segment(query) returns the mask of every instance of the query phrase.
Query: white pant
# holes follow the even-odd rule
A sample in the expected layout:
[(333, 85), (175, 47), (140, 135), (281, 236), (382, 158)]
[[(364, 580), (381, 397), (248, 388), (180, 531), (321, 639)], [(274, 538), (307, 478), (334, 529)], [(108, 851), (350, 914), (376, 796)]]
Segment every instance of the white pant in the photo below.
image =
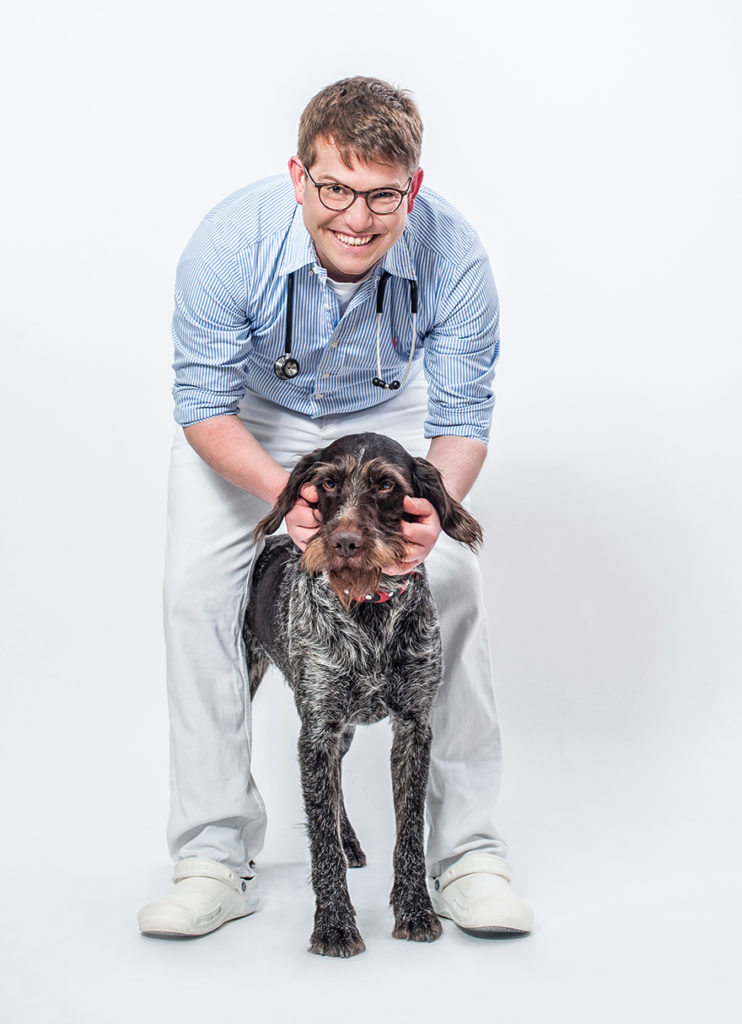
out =
[[(196, 856), (214, 859), (243, 876), (262, 848), (266, 824), (266, 810), (250, 771), (251, 711), (242, 635), (250, 572), (256, 550), (251, 531), (268, 510), (266, 503), (224, 480), (199, 458), (178, 428), (173, 446), (168, 495), (168, 534), (164, 597), (171, 741), (171, 811), (167, 839), (174, 859)], [(478, 563), (472, 553), (442, 534), (426, 562), (440, 618), (445, 670), (432, 714), (433, 743), (426, 809), (429, 827), (427, 858), (430, 874), (438, 874), (460, 855), (474, 851), (506, 855), (505, 845), (493, 827), (492, 814), (501, 776), (501, 753)], [(422, 434), (428, 394), (421, 379), (378, 408), (313, 420), (292, 412), (249, 392), (241, 403), (240, 416), (249, 430), (278, 463), (290, 470), (301, 455), (349, 433), (372, 431), (392, 436), (415, 455), (424, 455), (429, 447)]]

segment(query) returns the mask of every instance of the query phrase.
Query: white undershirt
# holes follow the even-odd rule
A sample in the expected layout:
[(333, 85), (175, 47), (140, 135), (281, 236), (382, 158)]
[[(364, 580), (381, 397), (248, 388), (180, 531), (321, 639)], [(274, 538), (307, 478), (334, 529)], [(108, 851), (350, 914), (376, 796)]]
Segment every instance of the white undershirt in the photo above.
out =
[(341, 316), (344, 313), (353, 296), (364, 281), (339, 282), (332, 279), (328, 276), (327, 283), (339, 300)]

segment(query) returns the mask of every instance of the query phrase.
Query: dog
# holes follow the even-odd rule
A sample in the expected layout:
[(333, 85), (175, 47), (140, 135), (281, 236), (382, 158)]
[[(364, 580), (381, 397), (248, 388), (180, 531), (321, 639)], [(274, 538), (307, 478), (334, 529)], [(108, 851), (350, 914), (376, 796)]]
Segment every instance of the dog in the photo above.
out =
[(442, 929), (427, 892), (423, 843), (425, 798), (431, 746), (430, 713), (443, 668), (437, 614), (423, 565), (404, 577), (386, 575), (383, 569), (402, 561), (406, 549), (400, 523), (413, 519), (403, 509), (404, 495), (427, 498), (437, 510), (443, 532), (475, 551), (482, 540), (481, 528), (474, 518), (446, 492), (439, 471), (423, 458), (413, 458), (400, 444), (382, 435), (365, 433), (346, 436), (299, 459), (274, 509), (255, 527), (256, 539), (275, 533), (306, 483), (317, 489), (320, 528), (302, 554), (287, 535), (269, 538), (255, 564), (244, 633), (251, 697), (271, 661), (279, 668), (293, 691), (301, 723), (298, 753), (311, 856), (311, 878), (317, 903), (309, 950), (320, 955), (350, 957), (365, 950), (347, 888), (346, 867), (363, 867), (366, 857), (346, 813), (341, 788), (341, 760), (351, 744), (355, 726), (391, 717), (393, 732), (391, 763), (397, 834), (394, 855), (394, 880), (390, 900), (394, 915), (394, 937), (418, 941), (435, 941)]

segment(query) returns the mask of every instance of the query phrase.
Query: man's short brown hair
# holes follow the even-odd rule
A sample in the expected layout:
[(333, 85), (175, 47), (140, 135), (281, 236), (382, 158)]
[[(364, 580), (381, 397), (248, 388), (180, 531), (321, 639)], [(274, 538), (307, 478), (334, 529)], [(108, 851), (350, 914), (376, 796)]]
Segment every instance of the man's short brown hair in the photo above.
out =
[(412, 175), (419, 165), (422, 140), (423, 125), (416, 105), (407, 92), (378, 79), (358, 76), (339, 81), (326, 87), (311, 99), (300, 117), (297, 154), (305, 167), (310, 168), (316, 158), (316, 143), (321, 139), (331, 141), (337, 149), (343, 163), (350, 167), (354, 158), (363, 162), (377, 162), (403, 165)]

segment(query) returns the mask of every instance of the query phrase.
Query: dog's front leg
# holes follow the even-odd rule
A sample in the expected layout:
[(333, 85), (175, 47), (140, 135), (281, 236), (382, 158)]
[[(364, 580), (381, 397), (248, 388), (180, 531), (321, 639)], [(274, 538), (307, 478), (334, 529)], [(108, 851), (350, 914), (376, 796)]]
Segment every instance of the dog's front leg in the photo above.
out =
[(311, 853), (312, 881), (316, 899), (314, 930), (310, 939), (310, 951), (322, 955), (349, 957), (363, 951), (365, 946), (355, 923), (355, 912), (348, 893), (346, 874), (347, 867), (339, 831), (339, 767), (340, 747), (337, 731), (303, 723), (299, 741), (299, 759)]
[(433, 909), (427, 889), (424, 854), (424, 812), (425, 794), (428, 778), (432, 733), (428, 723), (412, 719), (404, 719), (394, 716), (393, 721), (394, 735), (391, 756), (392, 779), (397, 831), (397, 836), (394, 854), (394, 882), (390, 900), (395, 916), (394, 937), (419, 941), (433, 941), (441, 935), (442, 927)]

